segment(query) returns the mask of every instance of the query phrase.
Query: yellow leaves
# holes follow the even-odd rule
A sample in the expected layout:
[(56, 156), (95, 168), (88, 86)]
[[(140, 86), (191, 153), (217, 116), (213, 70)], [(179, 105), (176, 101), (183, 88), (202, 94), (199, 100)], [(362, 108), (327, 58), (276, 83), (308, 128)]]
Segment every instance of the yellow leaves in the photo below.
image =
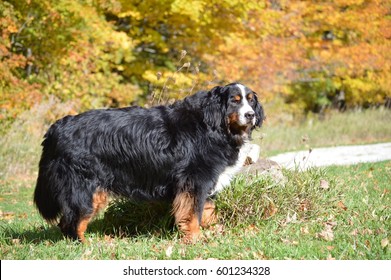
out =
[(360, 5), (364, 3), (364, 0), (337, 0), (333, 1), (339, 6), (341, 7), (345, 7), (355, 5)]
[(136, 20), (141, 20), (143, 18), (140, 12), (136, 10), (129, 10), (122, 12), (118, 14), (118, 17), (123, 18), (127, 17), (131, 17)]
[(110, 34), (114, 35), (112, 37), (117, 43), (118, 41), (119, 47), (120, 45), (122, 49), (128, 50), (133, 47), (133, 45), (131, 39), (125, 34), (127, 33), (121, 32), (114, 32)]
[(188, 0), (175, 0), (171, 5), (171, 12), (176, 13), (188, 16), (191, 20), (195, 21), (199, 21), (201, 16), (204, 12), (204, 8), (206, 4), (206, 1), (202, 0), (197, 0), (189, 2)]
[(191, 86), (193, 80), (194, 79), (185, 73), (177, 72), (156, 72), (152, 70), (148, 70), (143, 73), (142, 77), (147, 81), (148, 81), (153, 84), (161, 87), (165, 85), (171, 87), (186, 87)]

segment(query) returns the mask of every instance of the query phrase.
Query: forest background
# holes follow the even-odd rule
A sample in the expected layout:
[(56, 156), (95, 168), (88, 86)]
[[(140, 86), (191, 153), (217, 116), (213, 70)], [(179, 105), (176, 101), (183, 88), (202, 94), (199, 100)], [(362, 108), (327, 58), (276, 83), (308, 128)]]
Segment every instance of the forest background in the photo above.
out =
[(311, 112), (323, 113), (334, 107), (341, 109), (389, 105), (391, 96), (391, 2), (379, 0), (290, 1), (286, 0), (147, 0), (11, 0), (0, 2), (0, 114), (1, 134), (5, 133), (18, 116), (45, 102), (62, 104), (61, 109), (50, 107), (44, 114), (45, 121), (49, 122), (68, 113), (74, 113), (94, 108), (126, 106), (132, 104), (148, 106), (154, 103), (164, 103), (216, 85), (239, 81), (255, 90), (270, 112), (276, 116), (295, 115), (303, 116)]

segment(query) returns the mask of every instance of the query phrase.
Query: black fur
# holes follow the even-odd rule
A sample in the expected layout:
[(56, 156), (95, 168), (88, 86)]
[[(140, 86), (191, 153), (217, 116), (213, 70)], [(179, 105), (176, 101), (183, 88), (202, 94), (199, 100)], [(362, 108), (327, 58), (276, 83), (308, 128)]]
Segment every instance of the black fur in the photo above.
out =
[[(35, 204), (43, 217), (52, 223), (61, 218), (60, 226), (64, 234), (77, 239), (77, 228), (80, 218), (92, 214), (93, 194), (99, 189), (111, 194), (123, 196), (135, 199), (172, 201), (179, 194), (185, 192), (191, 193), (195, 198), (195, 214), (201, 219), (204, 203), (212, 191), (219, 176), (227, 166), (234, 165), (244, 138), (250, 135), (253, 125), (245, 129), (249, 131), (231, 131), (228, 114), (236, 111), (239, 104), (233, 103), (231, 98), (239, 89), (233, 84), (222, 87), (216, 87), (209, 91), (201, 91), (169, 106), (159, 106), (148, 109), (137, 107), (131, 107), (119, 109), (93, 110), (74, 116), (67, 116), (53, 124), (47, 132), (42, 144), (43, 150), (39, 166), (39, 172), (34, 197)], [(256, 114), (256, 126), (261, 126), (264, 118), (263, 110), (254, 92), (255, 99), (252, 106)]]

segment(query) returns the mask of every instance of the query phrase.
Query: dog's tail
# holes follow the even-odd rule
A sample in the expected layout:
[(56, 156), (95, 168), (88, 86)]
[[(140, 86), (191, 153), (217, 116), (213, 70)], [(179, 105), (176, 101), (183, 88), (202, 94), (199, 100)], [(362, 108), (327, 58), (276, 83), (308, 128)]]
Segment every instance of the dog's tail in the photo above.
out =
[(39, 172), (38, 176), (35, 190), (34, 195), (34, 202), (38, 209), (40, 213), (47, 221), (51, 223), (55, 223), (59, 217), (61, 210), (59, 204), (56, 193), (60, 190), (56, 190), (56, 186), (51, 184), (51, 180), (54, 175), (51, 171), (56, 168), (54, 163), (52, 162), (54, 149), (53, 144), (54, 144), (51, 138), (53, 128), (50, 128), (45, 137), (45, 139), (42, 144), (43, 148), (41, 159), (39, 165)]
[(34, 202), (41, 215), (50, 223), (55, 223), (59, 217), (60, 211), (60, 207), (51, 189), (47, 179), (40, 175), (38, 177), (36, 186), (34, 194)]

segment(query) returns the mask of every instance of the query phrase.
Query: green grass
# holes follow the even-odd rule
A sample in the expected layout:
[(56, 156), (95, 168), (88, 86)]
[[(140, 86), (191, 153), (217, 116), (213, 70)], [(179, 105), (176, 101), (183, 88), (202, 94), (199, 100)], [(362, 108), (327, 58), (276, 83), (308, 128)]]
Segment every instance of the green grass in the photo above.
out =
[[(294, 171), (284, 171), (287, 181), (285, 185), (277, 185), (267, 178), (257, 177), (238, 177), (232, 186), (219, 195), (216, 201), (218, 207), (219, 223), (203, 231), (205, 238), (196, 244), (188, 245), (181, 243), (180, 234), (173, 224), (168, 205), (157, 205), (150, 207), (130, 203), (125, 200), (118, 200), (109, 205), (107, 211), (92, 222), (86, 234), (89, 244), (84, 245), (65, 239), (57, 228), (47, 225), (38, 214), (32, 202), (32, 197), (40, 152), (40, 144), (46, 124), (43, 117), (51, 107), (44, 106), (17, 121), (0, 140), (0, 259), (229, 259), (391, 259), (390, 246), (390, 222), (391, 161), (342, 167), (330, 167), (323, 169), (314, 169), (301, 173)], [(273, 155), (277, 152), (341, 144), (355, 144), (391, 141), (390, 111), (367, 111), (333, 115), (322, 121), (307, 121), (295, 126), (288, 126), (283, 123), (271, 125), (270, 119), (256, 136), (263, 149), (262, 156)], [(303, 142), (302, 137), (309, 139)]]
[[(205, 239), (193, 245), (181, 244), (180, 234), (172, 224), (172, 220), (162, 206), (148, 208), (148, 211), (140, 211), (140, 206), (121, 200), (110, 205), (105, 214), (92, 223), (86, 236), (90, 244), (83, 245), (63, 238), (57, 228), (48, 226), (39, 216), (31, 203), (32, 187), (33, 182), (18, 184), (9, 183), (2, 186), (0, 197), (1, 204), (0, 239), (0, 259), (209, 259), (344, 259), (391, 259), (390, 245), (385, 245), (390, 238), (390, 201), (391, 161), (378, 163), (363, 164), (347, 167), (330, 167), (326, 169), (312, 169), (306, 172), (284, 171), (288, 180), (285, 185), (277, 185), (268, 179), (256, 177), (250, 178), (238, 177), (232, 186), (224, 191), (216, 200), (219, 216), (219, 223), (203, 231)], [(326, 188), (321, 187), (321, 180), (328, 183)], [(153, 216), (153, 222), (144, 222)]]

